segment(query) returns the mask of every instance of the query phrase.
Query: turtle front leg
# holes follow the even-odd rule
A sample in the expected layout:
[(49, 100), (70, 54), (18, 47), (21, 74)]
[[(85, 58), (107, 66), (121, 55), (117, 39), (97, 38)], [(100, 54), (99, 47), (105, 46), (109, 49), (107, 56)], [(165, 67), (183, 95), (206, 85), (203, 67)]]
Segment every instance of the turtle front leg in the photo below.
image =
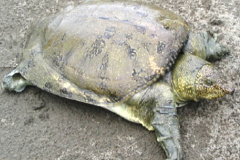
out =
[(23, 77), (22, 76), (19, 72), (18, 69), (13, 70), (11, 73), (7, 74), (9, 75), (4, 76), (2, 84), (2, 88), (6, 90), (12, 91), (21, 92), (24, 90), (27, 85), (33, 85)]
[(205, 44), (206, 50), (206, 60), (218, 60), (225, 56), (225, 55), (229, 54), (230, 51), (224, 46), (219, 43), (218, 44), (217, 35), (215, 34), (212, 36), (210, 35), (206, 32), (201, 32), (200, 35), (203, 39)]
[(225, 56), (225, 55), (229, 54), (229, 50), (224, 46), (217, 42), (217, 35), (213, 35), (213, 37), (206, 32), (202, 32), (197, 34), (195, 33), (190, 32), (188, 41), (183, 50), (184, 53), (187, 54), (191, 54), (199, 57), (205, 60), (218, 60)]
[(180, 139), (179, 126), (177, 114), (174, 105), (166, 105), (162, 106), (158, 106), (153, 110), (154, 114), (154, 118), (152, 122), (152, 126), (154, 127), (157, 140), (161, 145), (164, 149), (167, 155), (167, 160), (181, 160), (183, 156), (182, 155), (182, 150), (180, 144)]

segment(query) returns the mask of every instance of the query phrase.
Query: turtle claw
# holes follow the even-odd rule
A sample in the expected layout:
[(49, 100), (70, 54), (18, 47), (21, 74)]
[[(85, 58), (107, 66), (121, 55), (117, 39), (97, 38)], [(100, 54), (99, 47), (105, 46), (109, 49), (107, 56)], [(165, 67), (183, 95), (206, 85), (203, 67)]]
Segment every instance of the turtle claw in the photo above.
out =
[(166, 140), (172, 138), (172, 136), (167, 136), (163, 137), (158, 137), (157, 140), (159, 142), (165, 141)]
[(167, 159), (172, 160), (182, 160), (182, 156), (183, 158), (182, 154), (181, 145), (180, 147), (179, 142), (177, 142), (173, 139), (172, 139), (166, 144), (170, 145), (167, 147), (169, 147), (167, 151), (168, 151), (168, 156), (169, 158)]
[(4, 76), (3, 81), (1, 87), (2, 85), (2, 89), (10, 91), (22, 92), (25, 88), (27, 85), (31, 85), (30, 81), (29, 83), (24, 77), (23, 78), (17, 69), (14, 70), (8, 74), (9, 75)]
[(157, 141), (160, 142), (167, 144), (172, 147), (169, 149), (168, 147), (167, 151), (170, 158), (171, 157), (170, 159), (169, 158), (165, 160), (182, 160), (181, 159), (180, 157), (182, 157), (180, 153), (181, 152), (181, 148), (179, 144), (176, 148), (176, 146), (173, 146), (179, 143), (178, 142), (174, 142), (174, 140), (173, 136), (166, 136), (162, 137), (157, 137)]

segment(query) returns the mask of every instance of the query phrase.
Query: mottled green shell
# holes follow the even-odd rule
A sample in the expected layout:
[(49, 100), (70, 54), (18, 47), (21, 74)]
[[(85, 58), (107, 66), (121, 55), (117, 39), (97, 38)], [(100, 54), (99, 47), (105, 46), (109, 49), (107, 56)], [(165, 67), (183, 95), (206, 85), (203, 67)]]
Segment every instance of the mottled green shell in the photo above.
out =
[[(63, 12), (57, 15), (46, 19), (39, 23), (37, 27), (46, 21), (50, 22), (42, 29), (44, 35), (38, 35), (42, 43), (39, 51), (32, 48), (40, 45), (30, 41), (26, 52), (24, 55), (25, 60), (19, 66), (21, 74), (35, 85), (50, 92), (67, 98), (79, 100), (78, 95), (84, 95), (80, 101), (86, 102), (91, 100), (85, 98), (93, 96), (92, 94), (100, 95), (110, 98), (106, 101), (115, 102), (124, 100), (150, 85), (166, 73), (173, 64), (179, 52), (187, 40), (189, 31), (186, 23), (182, 18), (171, 12), (157, 7), (137, 3), (111, 2), (95, 2), (83, 4), (67, 12)], [(74, 90), (68, 87), (75, 86)], [(85, 94), (89, 90), (89, 95)]]

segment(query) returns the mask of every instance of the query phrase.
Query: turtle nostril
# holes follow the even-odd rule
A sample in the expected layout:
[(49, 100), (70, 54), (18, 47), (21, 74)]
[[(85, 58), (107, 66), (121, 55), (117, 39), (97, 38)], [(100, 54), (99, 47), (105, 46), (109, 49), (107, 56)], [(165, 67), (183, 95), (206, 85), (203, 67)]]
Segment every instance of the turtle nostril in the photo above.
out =
[(233, 95), (235, 91), (235, 89), (233, 89), (230, 91), (230, 95)]

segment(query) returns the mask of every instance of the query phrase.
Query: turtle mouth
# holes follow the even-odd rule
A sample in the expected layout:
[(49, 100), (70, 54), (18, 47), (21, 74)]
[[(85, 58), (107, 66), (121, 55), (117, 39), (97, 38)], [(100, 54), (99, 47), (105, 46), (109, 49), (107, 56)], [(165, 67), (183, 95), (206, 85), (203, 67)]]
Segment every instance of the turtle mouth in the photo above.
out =
[(226, 94), (228, 93), (222, 91), (216, 90), (214, 91), (210, 92), (212, 93), (207, 93), (204, 95), (199, 95), (199, 97), (197, 98), (204, 99), (208, 99), (213, 100), (213, 99), (222, 97)]
[(215, 94), (210, 94), (208, 99), (213, 100), (213, 99), (223, 97), (225, 95), (222, 93), (219, 93)]
[(209, 98), (207, 99), (211, 99), (223, 97), (224, 95), (228, 94), (233, 96), (233, 95), (235, 91), (235, 89), (227, 89), (229, 90), (216, 91), (212, 94), (209, 94)]

